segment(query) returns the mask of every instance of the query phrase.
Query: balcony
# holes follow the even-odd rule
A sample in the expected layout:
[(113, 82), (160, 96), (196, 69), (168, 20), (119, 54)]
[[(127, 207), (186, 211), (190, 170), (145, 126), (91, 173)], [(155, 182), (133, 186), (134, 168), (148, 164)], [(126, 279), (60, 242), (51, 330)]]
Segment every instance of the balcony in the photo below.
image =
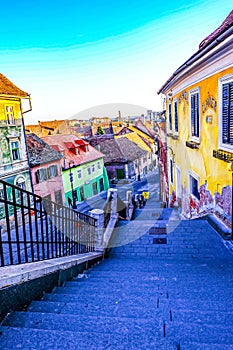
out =
[(229, 163), (233, 162), (233, 153), (221, 150), (213, 150), (213, 157), (214, 157), (221, 160), (226, 162)]
[(186, 147), (188, 147), (192, 149), (199, 149), (200, 144), (196, 142), (192, 141), (186, 141)]

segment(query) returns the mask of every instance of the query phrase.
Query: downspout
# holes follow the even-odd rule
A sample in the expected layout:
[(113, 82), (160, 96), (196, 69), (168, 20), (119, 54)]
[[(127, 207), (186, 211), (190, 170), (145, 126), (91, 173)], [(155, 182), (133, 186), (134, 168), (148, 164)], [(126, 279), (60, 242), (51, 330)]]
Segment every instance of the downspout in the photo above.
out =
[(29, 109), (23, 112), (22, 109), (21, 99), (20, 102), (20, 106), (22, 117), (22, 124), (24, 136), (26, 149), (27, 156), (27, 160), (29, 171), (30, 180), (31, 184), (31, 190), (34, 195), (34, 190), (32, 178), (30, 163), (29, 159), (29, 155), (27, 142), (25, 126), (24, 121), (23, 115), (28, 112), (32, 111), (32, 107), (30, 93), (29, 96)]

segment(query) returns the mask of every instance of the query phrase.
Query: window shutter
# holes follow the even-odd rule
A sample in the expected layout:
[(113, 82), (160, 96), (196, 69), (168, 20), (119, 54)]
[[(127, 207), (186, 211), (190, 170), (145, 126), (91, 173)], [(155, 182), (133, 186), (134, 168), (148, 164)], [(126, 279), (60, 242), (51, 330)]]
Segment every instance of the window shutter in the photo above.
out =
[(39, 183), (40, 181), (40, 173), (39, 169), (38, 169), (35, 174), (36, 178), (36, 183)]
[(228, 143), (228, 131), (229, 127), (228, 122), (229, 109), (230, 85), (228, 84), (223, 84), (222, 93), (222, 142), (224, 143)]
[(169, 127), (171, 131), (172, 129), (172, 107), (170, 102), (169, 107)]
[(195, 132), (195, 136), (199, 137), (199, 96), (198, 94), (194, 95), (196, 96), (195, 114), (195, 130), (196, 128)]
[(196, 135), (194, 133), (195, 115), (195, 104), (194, 95), (192, 95), (191, 98), (191, 132), (192, 136)]
[(175, 120), (175, 131), (178, 132), (178, 108), (177, 101), (175, 101), (174, 106)]
[(200, 137), (199, 136), (199, 97), (198, 93), (191, 95), (191, 132), (192, 136)]
[(230, 100), (229, 117), (229, 142), (232, 146), (233, 144), (233, 82), (231, 82), (230, 85)]

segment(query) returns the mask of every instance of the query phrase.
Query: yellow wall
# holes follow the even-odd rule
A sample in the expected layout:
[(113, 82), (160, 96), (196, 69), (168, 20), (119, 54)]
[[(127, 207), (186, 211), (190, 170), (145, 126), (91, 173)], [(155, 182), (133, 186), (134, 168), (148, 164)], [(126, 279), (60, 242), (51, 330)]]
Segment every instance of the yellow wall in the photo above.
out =
[(0, 97), (0, 121), (7, 121), (6, 106), (12, 106), (14, 111), (14, 117), (15, 119), (19, 119), (22, 118), (20, 106), (20, 101), (18, 100), (13, 100), (15, 99), (9, 100), (5, 99)]
[[(213, 150), (218, 149), (218, 79), (228, 74), (233, 73), (233, 68), (229, 68), (195, 84), (185, 89), (189, 96), (190, 89), (200, 88), (200, 144), (199, 149), (193, 149), (186, 147), (185, 143), (190, 139), (190, 105), (189, 100), (182, 99), (178, 104), (179, 132), (178, 131), (179, 139), (177, 140), (173, 139), (171, 136), (167, 138), (168, 145), (174, 150), (175, 156), (175, 163), (181, 168), (181, 176), (182, 186), (188, 190), (189, 178), (188, 171), (190, 170), (199, 176), (199, 186), (204, 184), (206, 180), (208, 183), (208, 188), (213, 196), (216, 191), (221, 193), (221, 189), (226, 186), (231, 184), (231, 174), (228, 163), (213, 157)], [(206, 103), (207, 96), (212, 96), (217, 102), (217, 107), (215, 112), (213, 108), (208, 107), (206, 111), (202, 112), (202, 105)], [(173, 96), (172, 101), (173, 133), (174, 135), (174, 100), (180, 97), (182, 91)], [(174, 169), (174, 188), (170, 187), (170, 194), (172, 189), (176, 190), (176, 183), (175, 166)], [(212, 122), (207, 124), (206, 120), (207, 115), (212, 117)], [(168, 156), (171, 157), (171, 153), (168, 148)], [(169, 100), (167, 103), (167, 112), (168, 110)], [(168, 130), (170, 130), (167, 123)]]

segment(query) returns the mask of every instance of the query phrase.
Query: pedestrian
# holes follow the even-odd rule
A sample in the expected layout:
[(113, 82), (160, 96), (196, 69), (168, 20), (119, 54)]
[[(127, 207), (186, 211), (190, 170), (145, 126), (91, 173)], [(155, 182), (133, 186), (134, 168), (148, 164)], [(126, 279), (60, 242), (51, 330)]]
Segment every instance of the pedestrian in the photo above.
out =
[(70, 197), (68, 197), (68, 204), (70, 208), (72, 205), (72, 201)]
[(142, 208), (143, 202), (143, 198), (142, 194), (139, 194), (138, 196), (139, 208)]
[(132, 197), (132, 203), (134, 208), (138, 207), (137, 206), (136, 198), (135, 193)]

